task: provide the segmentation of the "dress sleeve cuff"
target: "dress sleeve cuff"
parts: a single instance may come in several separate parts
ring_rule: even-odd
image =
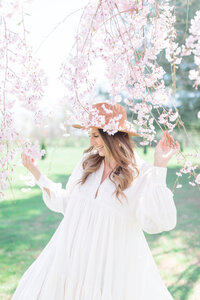
[[[39,179],[37,181],[35,178],[35,182],[41,189],[45,187],[48,188],[50,183],[50,181],[45,175],[41,174]]]
[[[35,182],[41,189],[46,188],[47,188],[51,190],[58,189],[62,189],[62,184],[60,183],[56,183],[51,180],[45,175],[41,174],[39,180],[36,180],[35,178]]]
[[[166,167],[162,167],[154,166],[153,169],[153,177],[155,181],[157,184],[166,185],[167,169]]]

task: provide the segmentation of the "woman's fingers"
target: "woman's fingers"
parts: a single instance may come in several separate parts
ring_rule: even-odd
[[[180,152],[180,145],[177,140],[175,143],[176,146],[175,146],[178,152],[179,150]]]
[[[21,153],[21,157],[23,165],[26,166],[34,164],[34,159],[24,153]]]
[[[172,136],[171,137],[167,131],[166,130],[166,134],[165,135],[169,146],[173,145],[174,144],[174,140]]]
[[[165,143],[166,146],[169,145],[170,139],[169,135],[167,131],[165,131],[163,135],[163,136]]]
[[[163,140],[165,140],[164,145],[167,146],[171,147],[175,147],[175,142],[172,136],[171,137],[167,131],[166,130],[163,134]]]
[[[166,141],[163,139],[161,142],[161,147],[163,150],[166,146]]]
[[[163,136],[161,140],[162,143],[161,144],[162,149],[165,150],[163,149],[169,145],[168,136],[167,138],[167,134],[166,130],[163,134]]]
[[[25,161],[25,154],[23,153],[21,153],[21,157],[23,164]]]
[[[174,140],[174,138],[173,137],[169,135],[168,131],[165,131],[163,134],[162,138],[159,143],[159,144],[161,147],[163,151],[167,151],[168,150],[169,152],[169,148],[172,149],[176,150],[177,153],[180,149],[180,146],[178,142]]]

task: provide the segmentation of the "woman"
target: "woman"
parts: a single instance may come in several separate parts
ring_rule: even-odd
[[[143,231],[153,234],[171,230],[176,226],[176,210],[173,199],[173,195],[166,185],[167,163],[172,156],[179,151],[179,144],[165,132],[161,140],[155,148],[154,166],[141,160],[132,149],[129,136],[136,134],[127,120],[125,108],[118,104],[114,105],[106,102],[93,105],[96,110],[96,116],[94,121],[89,115],[89,123],[90,147],[76,167],[66,185],[66,189],[62,189],[60,183],[55,183],[42,174],[34,163],[32,159],[22,153],[22,161],[24,165],[36,178],[36,183],[42,188],[44,201],[51,210],[62,213],[64,217],[52,238],[34,263],[30,266],[21,279],[11,300],[135,300],[173,300],[161,278],[145,238]],[[116,132],[115,134],[108,134],[105,129],[110,131],[112,126]],[[73,125],[76,127],[85,129],[84,125]],[[100,126],[96,121],[97,117],[101,122]],[[117,120],[114,125],[113,120]]]

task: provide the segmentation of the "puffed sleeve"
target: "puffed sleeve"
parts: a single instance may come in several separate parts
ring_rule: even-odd
[[[172,191],[168,188],[166,184],[167,168],[154,166],[144,161],[139,160],[139,168],[140,174],[138,178],[139,189],[138,194],[138,199],[136,209],[136,217],[140,225],[145,232],[152,234],[160,233],[164,231],[168,231],[173,229],[176,225],[177,221],[177,213],[175,204],[173,199],[173,195]]]
[[[46,176],[42,173],[38,181],[35,178],[35,182],[41,189],[44,202],[49,209],[53,211],[61,213],[64,215],[65,211],[68,201],[69,197],[74,186],[81,177],[82,171],[82,163],[83,157],[78,163],[70,176],[66,185],[65,189],[62,188],[62,184],[60,183],[56,183],[51,180]],[[44,188],[45,188],[49,189],[50,193],[50,198],[47,193]]]

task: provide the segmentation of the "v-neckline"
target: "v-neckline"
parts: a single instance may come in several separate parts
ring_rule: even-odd
[[[100,188],[102,184],[106,181],[109,176],[109,175],[102,181],[103,174],[105,165],[104,159],[103,158],[100,168],[100,181],[98,181],[98,186],[94,196],[94,199],[98,199],[97,198],[99,191]]]

